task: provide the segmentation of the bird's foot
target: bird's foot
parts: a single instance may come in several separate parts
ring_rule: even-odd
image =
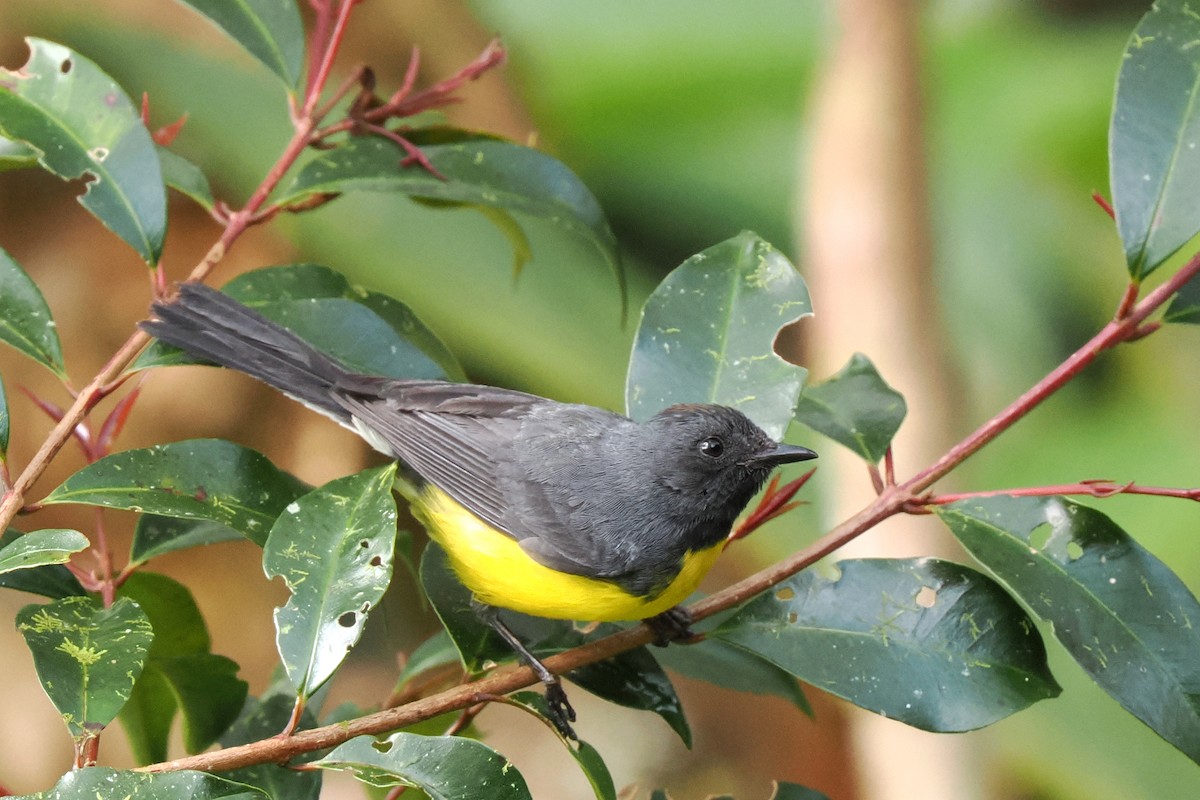
[[[546,684],[545,697],[549,711],[549,718],[561,735],[570,740],[578,741],[578,737],[570,723],[576,721],[576,713],[568,700],[567,695],[560,682],[556,680]]]
[[[655,637],[652,643],[657,646],[664,647],[674,641],[684,641],[695,639],[697,635],[690,627],[693,621],[691,613],[681,606],[675,606],[659,614],[644,620],[654,633]]]

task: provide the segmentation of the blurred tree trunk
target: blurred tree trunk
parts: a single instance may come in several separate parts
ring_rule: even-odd
[[[921,4],[912,0],[836,0],[832,7],[836,27],[810,110],[811,141],[800,224],[806,249],[804,264],[812,285],[817,312],[811,332],[809,361],[817,381],[837,371],[856,350],[870,356],[884,378],[906,396],[910,412],[895,442],[897,472],[901,479],[942,453],[954,429],[955,384],[947,362],[935,288],[923,130],[920,64]],[[862,794],[871,800],[958,800],[978,796],[977,782],[961,771],[969,761],[966,738],[933,736],[872,714],[853,712],[850,719]],[[946,537],[932,518],[895,518],[840,553],[840,557],[866,556],[907,557],[946,549]],[[869,502],[873,489],[861,462],[845,451],[822,456],[822,470],[833,491],[823,502],[836,522]]]

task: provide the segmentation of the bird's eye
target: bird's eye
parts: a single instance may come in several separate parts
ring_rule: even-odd
[[[698,447],[701,453],[707,456],[715,458],[721,456],[724,450],[723,442],[718,437],[708,437],[700,442]]]

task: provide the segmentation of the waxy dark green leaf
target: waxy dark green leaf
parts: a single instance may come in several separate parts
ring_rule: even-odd
[[[26,606],[17,614],[17,627],[32,652],[36,670],[44,690],[61,715],[72,737],[81,740],[95,737],[117,714],[128,699],[145,662],[153,637],[149,619],[135,602],[126,598],[119,599],[106,609],[93,597],[69,597],[49,603]]]
[[[798,421],[845,446],[873,465],[882,459],[906,413],[906,404],[903,396],[885,383],[869,359],[857,352],[840,371],[824,382],[806,388],[800,397],[795,416]]]
[[[277,681],[261,697],[247,701],[240,716],[220,740],[222,746],[229,747],[263,740],[279,734],[289,722],[295,702],[295,696],[289,685]],[[277,764],[268,763],[254,765],[224,773],[225,777],[263,790],[274,800],[319,800],[323,774],[319,770],[300,771]],[[302,713],[299,730],[315,727],[316,720],[308,708]]]
[[[66,378],[60,343],[55,323],[40,290],[24,271],[7,253],[0,249],[0,340],[7,343],[51,370],[62,379]],[[6,441],[1,449],[6,449]]]
[[[562,741],[567,751],[575,760],[592,788],[597,800],[617,800],[616,788],[612,776],[598,751],[586,741],[579,741],[574,744],[552,725],[549,707],[543,695],[532,691],[522,691],[511,694],[508,700],[528,709],[543,719]]]
[[[51,790],[25,796],[24,800],[95,800],[100,797],[124,800],[218,800],[268,800],[268,796],[254,788],[202,772],[188,770],[153,774],[140,772],[122,771],[106,767],[88,767],[67,772]]]
[[[232,724],[242,710],[249,686],[237,677],[237,663],[210,652],[210,638],[202,616],[189,589],[165,575],[140,571],[129,576],[119,593],[136,601],[150,619],[155,635],[145,667],[120,717],[139,763],[144,764],[167,760],[168,733],[178,710],[182,714],[184,747],[191,754],[207,748]]]
[[[361,371],[393,377],[466,380],[462,367],[436,335],[423,324],[408,307],[388,296],[356,287],[334,270],[315,264],[295,264],[259,269],[239,276],[222,288],[224,292],[290,329],[320,349]],[[156,342],[137,359],[133,368],[201,363],[175,348]]]
[[[19,71],[0,70],[0,133],[34,148],[43,167],[65,180],[87,178],[86,191],[79,199],[82,205],[131,246],[150,264],[158,263],[166,230],[166,194],[154,143],[141,121],[139,113],[121,88],[93,62],[62,45],[29,37],[30,59]]]
[[[872,711],[925,730],[951,732],[980,728],[1061,691],[1048,670],[1044,646],[1027,615],[996,583],[967,567],[933,559],[867,559],[839,561],[840,577],[831,581],[808,569],[751,601],[714,632],[715,636],[751,650],[803,680]]]
[[[226,541],[239,540],[243,538],[239,532],[223,524],[207,519],[186,519],[161,516],[144,512],[138,519],[131,547],[130,562],[135,565],[143,564],[153,558],[169,552]]]
[[[962,544],[1040,617],[1052,622],[1054,634],[1086,672],[1127,710],[1194,761],[1200,762],[1200,603],[1172,571],[1102,513],[1059,497],[997,497],[957,502],[937,511]]]
[[[1200,38],[1200,15],[1184,0],[1158,0],[1140,22],[1129,40],[1118,77],[1109,140],[1111,190],[1117,225],[1124,247],[1130,274],[1137,281],[1147,276],[1200,230],[1200,195],[1194,190],[1200,179],[1200,51],[1194,45]]]
[[[47,529],[29,532],[0,548],[0,574],[54,564],[62,564],[68,562],[71,555],[87,548],[90,543],[86,536],[77,531],[68,529]]]
[[[281,471],[259,453],[224,440],[202,439],[183,441],[112,454],[76,472],[41,501],[45,504],[76,503],[145,512],[178,518],[211,520],[236,530],[261,546],[279,513],[306,489],[297,479]]]
[[[303,25],[295,0],[179,0],[207,18],[281,79],[290,92],[294,90],[298,83],[303,63],[305,41]]]
[[[1175,296],[1163,316],[1163,321],[1187,324],[1200,324],[1200,280],[1193,278],[1186,283]]]
[[[619,258],[616,240],[594,195],[567,166],[545,153],[499,139],[444,129],[428,129],[409,134],[444,180],[418,164],[400,165],[408,154],[394,143],[375,137],[357,137],[307,163],[278,201],[285,204],[297,203],[317,195],[341,194],[350,191],[375,191],[398,192],[415,199],[456,203],[468,207],[485,207],[523,214],[545,221],[592,244],[615,272],[623,298],[625,294],[625,279]],[[511,231],[501,230],[511,240]],[[521,259],[518,241],[517,260]]]
[[[585,666],[568,673],[567,678],[593,694],[622,706],[657,713],[690,747],[691,733],[680,702],[668,677],[646,648],[637,648],[602,662]],[[474,613],[470,592],[455,578],[444,551],[434,543],[424,550],[420,567],[420,579],[426,595],[453,641],[468,672],[478,674],[492,664],[509,662],[517,658],[514,650]],[[538,618],[502,610],[502,619],[532,653],[540,657],[556,654],[620,630],[619,626],[605,623],[597,626],[585,636],[569,621]]]
[[[57,564],[52,564],[0,574],[0,588],[7,588],[55,599],[76,596],[83,596],[87,593],[67,568]],[[0,547],[7,547],[25,535],[10,527],[0,538]]]
[[[376,787],[411,786],[421,789],[433,800],[529,800],[531,796],[522,776],[509,761],[480,742],[458,737],[429,736],[400,732],[381,740],[367,736],[356,737],[338,746],[326,756],[313,762],[315,767],[351,772],[361,781]]]
[[[781,438],[793,414],[808,370],[781,359],[773,348],[781,327],[813,312],[807,288],[794,266],[772,246],[753,233],[745,232],[687,259],[659,285],[644,306],[634,345],[626,385],[626,412],[637,421],[648,419],[666,407],[678,403],[714,403],[737,407],[773,437]]]
[[[28,168],[37,165],[37,152],[26,144],[0,136],[0,172],[10,170]]]
[[[215,201],[207,178],[198,166],[164,147],[158,146],[157,151],[164,183],[169,187],[188,197],[211,213],[215,207]]]
[[[686,676],[738,691],[780,697],[790,702],[810,717],[814,713],[796,678],[771,662],[752,652],[719,639],[710,637],[698,643],[685,646],[672,646],[653,652],[654,657],[665,666]],[[699,632],[705,631],[705,626],[697,625],[692,628]]]
[[[332,481],[298,499],[279,516],[264,547],[263,567],[268,577],[283,577],[293,595],[286,606],[276,609],[277,646],[290,682],[306,699],[330,678],[361,634],[369,611],[376,605],[391,581],[397,512],[392,490],[396,467],[395,463]]]

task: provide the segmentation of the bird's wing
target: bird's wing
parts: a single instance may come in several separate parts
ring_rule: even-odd
[[[493,387],[432,381],[387,381],[369,379],[372,383],[336,393],[337,398],[368,437],[378,437],[395,456],[492,527],[516,539],[532,559],[557,570],[601,578],[627,569],[626,559],[576,515],[572,497],[562,489],[574,465],[588,460],[587,431],[580,429],[580,421],[593,427],[592,435],[610,418],[622,419],[595,409],[561,404],[532,395]],[[544,455],[535,471],[530,471],[528,452]]]
[[[334,395],[366,437],[376,439],[415,472],[444,491],[490,525],[519,538],[518,532],[506,529],[504,521],[509,501],[499,482],[499,459],[511,451],[513,439],[520,430],[521,418],[534,404],[550,402],[532,395],[485,386],[434,381],[390,381],[370,379],[370,385],[350,386]]]

